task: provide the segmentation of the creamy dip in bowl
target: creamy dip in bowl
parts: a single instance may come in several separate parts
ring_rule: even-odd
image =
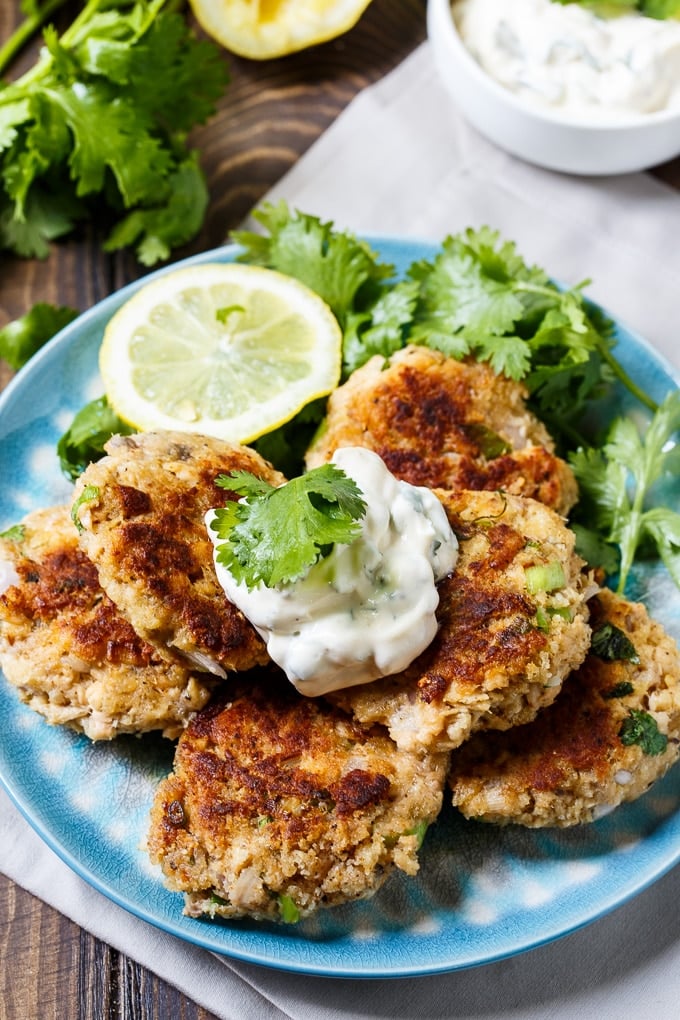
[[[598,175],[625,173],[654,166],[680,154],[680,22],[655,20],[633,13],[607,19],[578,4],[563,4],[545,0],[442,0],[428,0],[428,34],[438,71],[466,119],[488,138],[512,154],[542,166],[571,173]]]

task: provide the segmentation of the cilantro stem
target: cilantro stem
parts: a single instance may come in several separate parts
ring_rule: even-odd
[[[642,521],[642,507],[644,492],[641,488],[638,488],[629,516],[618,542],[621,556],[619,570],[619,577],[616,592],[623,596],[631,568],[633,564],[640,538]]]
[[[68,0],[46,0],[45,6],[26,18],[14,31],[0,49],[0,76],[2,76],[22,50],[45,23],[52,14],[65,4]]]
[[[0,49],[0,77],[12,62],[21,50],[40,29],[53,14],[69,0],[46,0],[45,6],[36,13],[25,19]],[[102,7],[103,0],[89,0],[60,38],[60,44],[65,47],[78,42],[78,37],[81,30]],[[141,37],[164,7],[173,12],[181,10],[185,5],[185,0],[149,0],[145,18],[136,32],[136,38]],[[2,98],[13,99],[14,90],[27,85],[39,78],[52,62],[52,56],[45,52],[32,68],[16,81],[12,82]]]
[[[609,366],[616,377],[629,391],[633,395],[646,407],[653,413],[657,411],[659,406],[651,397],[635,383],[625,370],[618,360],[614,357],[604,343],[600,347],[600,353],[603,359]]]

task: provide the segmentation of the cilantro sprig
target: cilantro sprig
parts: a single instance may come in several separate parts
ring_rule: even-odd
[[[218,536],[217,557],[237,581],[252,589],[261,584],[272,587],[294,581],[304,576],[319,559],[328,555],[336,543],[350,543],[361,531],[359,522],[366,510],[366,504],[356,483],[333,464],[325,464],[277,488],[250,473],[241,471],[219,476],[216,484],[242,498],[218,509],[211,526]]]
[[[243,248],[240,259],[294,275],[327,300],[343,329],[343,374],[345,378],[375,354],[387,357],[408,343],[424,344],[457,359],[469,356],[488,361],[496,371],[526,383],[533,408],[565,445],[574,448],[583,442],[579,424],[589,402],[603,395],[616,379],[652,411],[657,405],[641,390],[616,359],[613,326],[583,295],[584,282],[564,291],[541,269],[525,262],[513,242],[505,241],[491,228],[470,229],[446,238],[434,258],[412,263],[403,279],[395,280],[394,267],[381,262],[364,241],[312,216],[291,209],[282,201],[276,205],[266,204],[254,215],[267,233],[240,231],[232,236]]]
[[[598,532],[605,543],[617,547],[619,555],[618,591],[623,593],[637,551],[645,539],[652,543],[675,583],[680,587],[680,513],[662,505],[648,505],[654,484],[670,471],[677,474],[680,463],[680,447],[673,437],[680,428],[680,391],[673,391],[665,399],[642,434],[632,418],[617,418],[612,424],[606,441],[601,449],[583,448],[572,454],[570,460],[581,489],[582,497],[579,513],[582,527]]]
[[[90,463],[99,459],[104,455],[106,442],[115,434],[124,435],[132,434],[135,430],[120,419],[109,404],[107,398],[103,396],[88,403],[76,413],[70,425],[60,438],[57,445],[57,453],[63,474],[73,482],[83,472]]]
[[[208,202],[207,189],[196,151],[187,148],[187,131],[209,117],[229,78],[219,48],[210,42],[195,38],[183,16],[173,11],[173,0],[89,0],[61,37],[49,23],[43,30],[44,46],[37,63],[21,77],[0,87],[0,247],[24,256],[46,257],[51,241],[70,232],[80,220],[91,217],[108,225],[107,251],[134,245],[139,260],[147,266],[170,256],[172,249],[188,241],[200,229]],[[2,60],[8,62],[29,33],[48,19],[60,3],[23,0],[27,22],[3,49]]]
[[[58,332],[77,317],[78,311],[66,306],[56,306],[43,302],[38,302],[29,311],[19,318],[8,323],[0,330],[0,358],[4,359],[16,371],[27,363],[33,355]]]
[[[516,380],[524,380],[538,414],[557,428],[578,420],[588,401],[598,396],[615,377],[647,406],[654,406],[613,356],[612,325],[587,304],[582,292],[587,280],[568,290],[560,289],[541,268],[527,264],[512,241],[504,241],[496,231],[484,227],[446,238],[436,258],[412,265],[408,275],[419,282],[420,289],[414,321],[407,340],[436,348],[448,356],[460,359],[469,355],[490,363],[494,370]]]

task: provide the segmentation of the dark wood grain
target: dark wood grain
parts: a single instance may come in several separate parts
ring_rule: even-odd
[[[374,0],[356,28],[338,40],[285,59],[258,64],[225,54],[232,80],[215,117],[193,134],[192,141],[199,149],[211,192],[210,212],[200,236],[176,258],[221,244],[266,191],[291,167],[362,88],[384,76],[425,38],[425,0]],[[108,947],[0,875],[0,1020],[176,1020],[211,1020],[209,1014],[137,964]],[[56,247],[47,261],[23,261],[0,253],[0,325],[28,310],[39,299],[85,309],[144,272],[130,255],[104,256],[96,229],[91,227]],[[4,40],[19,19],[19,0],[0,0],[0,40]],[[680,188],[680,159],[655,171],[659,177]],[[0,362],[0,390],[12,376],[8,368]],[[24,68],[35,58],[35,46],[20,62]]]
[[[212,200],[204,228],[192,244],[173,254],[177,258],[221,244],[264,194],[291,167],[362,88],[384,76],[425,38],[425,0],[374,0],[357,26],[342,38],[284,59],[265,62],[248,61],[225,53],[232,80],[214,118],[194,132],[191,142],[200,150]],[[0,1020],[202,1020],[212,1016],[133,961],[114,951],[0,875]],[[96,230],[92,226],[66,242],[58,244],[47,261],[21,260],[0,253],[0,325],[26,312],[38,299],[85,309],[145,272],[129,254],[103,255]],[[0,42],[19,21],[19,0],[0,0]],[[12,372],[0,361],[0,390],[9,380]],[[24,54],[18,69],[31,65],[36,49]]]

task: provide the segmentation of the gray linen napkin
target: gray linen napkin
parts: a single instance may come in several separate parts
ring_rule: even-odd
[[[362,233],[406,235],[440,240],[449,232],[486,223],[517,242],[523,255],[568,284],[592,277],[590,295],[610,308],[680,368],[680,350],[676,338],[680,275],[680,196],[644,175],[605,179],[574,179],[529,167],[492,147],[467,126],[437,79],[426,43],[384,80],[361,94],[269,196],[284,197],[292,204]],[[0,795],[0,870],[117,949],[146,966],[223,1020],[417,1020],[574,1020],[636,1020],[653,1015],[659,1020],[676,1020],[680,998],[680,871],[676,868],[636,898],[595,923],[552,944],[497,964],[437,977],[383,981],[332,980],[280,972],[217,957],[157,930],[115,906],[73,874],[28,826],[4,794]]]

